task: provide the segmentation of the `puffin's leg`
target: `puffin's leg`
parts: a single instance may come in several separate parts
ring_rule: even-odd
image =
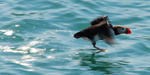
[[[102,49],[96,46],[96,42],[92,42],[93,47],[99,50],[101,50],[96,53],[103,52],[107,52],[107,50],[106,49]]]

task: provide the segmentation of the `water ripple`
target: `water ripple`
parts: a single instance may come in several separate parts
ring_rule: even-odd
[[[149,56],[150,47],[149,36],[149,16],[150,18],[149,10],[150,12],[149,5],[150,1],[142,0],[144,1],[131,0],[133,1],[103,0],[102,1],[96,0],[95,1],[89,0],[69,0],[71,1],[64,0],[53,0],[55,1],[48,0],[19,0],[13,1],[15,0],[4,0],[0,2],[0,10],[1,8],[0,15],[1,13],[0,22],[0,50],[1,58],[0,62],[1,68],[0,75],[21,75],[19,74],[26,75],[78,75],[76,74],[83,75],[100,75],[98,74],[106,75],[108,74],[113,75],[138,75],[136,74],[145,75],[149,75]],[[116,37],[117,44],[113,46],[108,46],[102,41],[98,41],[97,44],[99,47],[108,49],[109,51],[106,53],[102,53],[96,54],[93,52],[98,51],[92,47],[91,43],[81,39],[74,39],[73,34],[89,26],[91,21],[95,18],[104,14],[108,15],[113,25],[123,25],[129,27],[132,31],[133,34],[129,35],[121,35]]]

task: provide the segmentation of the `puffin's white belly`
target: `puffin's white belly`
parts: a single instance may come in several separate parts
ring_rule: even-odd
[[[100,35],[95,35],[94,38],[95,41],[101,40],[102,39],[98,36]]]
[[[86,37],[81,37],[85,40],[91,40]]]
[[[100,40],[102,39],[98,36],[100,35],[95,35],[93,40],[96,41]],[[90,39],[86,37],[81,37],[85,40],[87,40],[92,41]]]

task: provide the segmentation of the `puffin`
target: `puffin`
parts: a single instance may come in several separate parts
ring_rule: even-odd
[[[114,39],[116,38],[113,38],[117,35],[124,34],[130,34],[132,33],[130,29],[127,27],[120,25],[114,25],[114,26],[111,24],[107,15],[106,15],[99,17],[95,19],[92,21],[91,20],[91,24],[90,22],[91,26],[80,31],[74,34],[74,38],[79,39],[79,38],[83,38],[84,40],[88,40],[92,43],[93,47],[99,50],[98,52],[107,52],[107,50],[105,49],[100,48],[96,46],[96,41],[100,40],[104,40],[108,45],[112,45],[115,44],[115,40]]]

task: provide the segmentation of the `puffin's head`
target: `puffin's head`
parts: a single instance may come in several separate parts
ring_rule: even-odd
[[[83,36],[81,32],[77,32],[79,33],[74,34],[74,38],[78,39],[79,38]]]
[[[120,26],[122,25],[117,25],[112,27],[114,28],[116,33],[119,34],[131,34],[132,33],[130,29],[128,27]]]

